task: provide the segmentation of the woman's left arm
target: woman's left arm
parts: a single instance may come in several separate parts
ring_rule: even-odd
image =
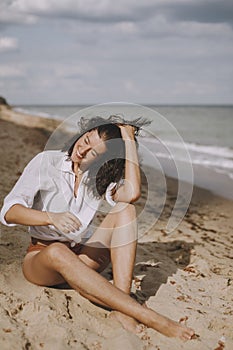
[[[141,193],[141,180],[137,149],[134,135],[135,129],[132,125],[119,125],[121,132],[122,137],[125,143],[125,173],[124,184],[118,188],[114,194],[112,195],[112,199],[116,202],[125,202],[129,203],[134,202],[140,197]]]

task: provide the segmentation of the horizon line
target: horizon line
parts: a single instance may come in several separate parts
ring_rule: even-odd
[[[140,105],[149,106],[168,107],[213,107],[233,107],[233,103],[142,103],[122,102],[110,102],[110,104],[118,103],[127,104]],[[43,104],[41,103],[29,103],[31,104],[25,103],[16,103],[18,104],[13,103],[15,104],[10,104],[11,107],[24,106],[32,106],[57,107],[62,107],[89,106],[100,105],[109,104],[107,103],[66,103],[62,104],[48,103]]]

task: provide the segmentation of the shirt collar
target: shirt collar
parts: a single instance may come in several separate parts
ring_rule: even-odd
[[[74,174],[73,170],[72,169],[72,161],[68,159],[68,154],[66,153],[64,153],[60,166],[60,170],[64,172],[68,172]]]

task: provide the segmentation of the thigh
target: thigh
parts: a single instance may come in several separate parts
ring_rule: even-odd
[[[26,255],[23,262],[23,273],[26,279],[30,282],[38,285],[45,286],[50,286],[58,284],[64,283],[65,281],[61,274],[56,271],[51,265],[49,256],[48,251],[50,248],[50,246],[45,246],[43,249],[31,251],[28,253]]]
[[[51,263],[51,259],[50,252],[54,244],[47,246],[41,246],[36,250],[31,249],[27,254],[24,259],[23,264],[23,272],[26,279],[30,282],[38,285],[45,286],[51,286],[66,283],[66,282],[62,275],[53,268]],[[72,252],[67,246],[66,246],[61,243],[59,245],[60,249],[59,251],[62,255],[62,250],[65,250],[66,256],[69,260],[69,256],[73,258],[74,254],[83,262],[88,266],[93,269],[99,272],[103,271],[107,266],[109,264],[110,258],[109,250],[100,243],[97,246],[87,242],[87,244],[79,247],[75,253],[74,248]]]
[[[100,242],[86,242],[86,243],[82,248],[78,256],[80,259],[82,261],[88,266],[92,269],[98,272],[102,272],[108,265],[110,261],[110,252],[108,248]]]
[[[98,227],[97,226],[94,232],[91,236],[83,246],[80,253],[78,255],[81,260],[87,265],[91,268],[101,273],[108,265],[110,261],[110,250],[112,234],[114,228],[115,222],[114,215],[110,212],[105,217]]]

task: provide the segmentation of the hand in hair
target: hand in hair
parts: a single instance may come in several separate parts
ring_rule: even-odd
[[[128,124],[120,124],[118,125],[121,131],[122,138],[124,141],[127,140],[134,140],[135,138],[136,127]]]

